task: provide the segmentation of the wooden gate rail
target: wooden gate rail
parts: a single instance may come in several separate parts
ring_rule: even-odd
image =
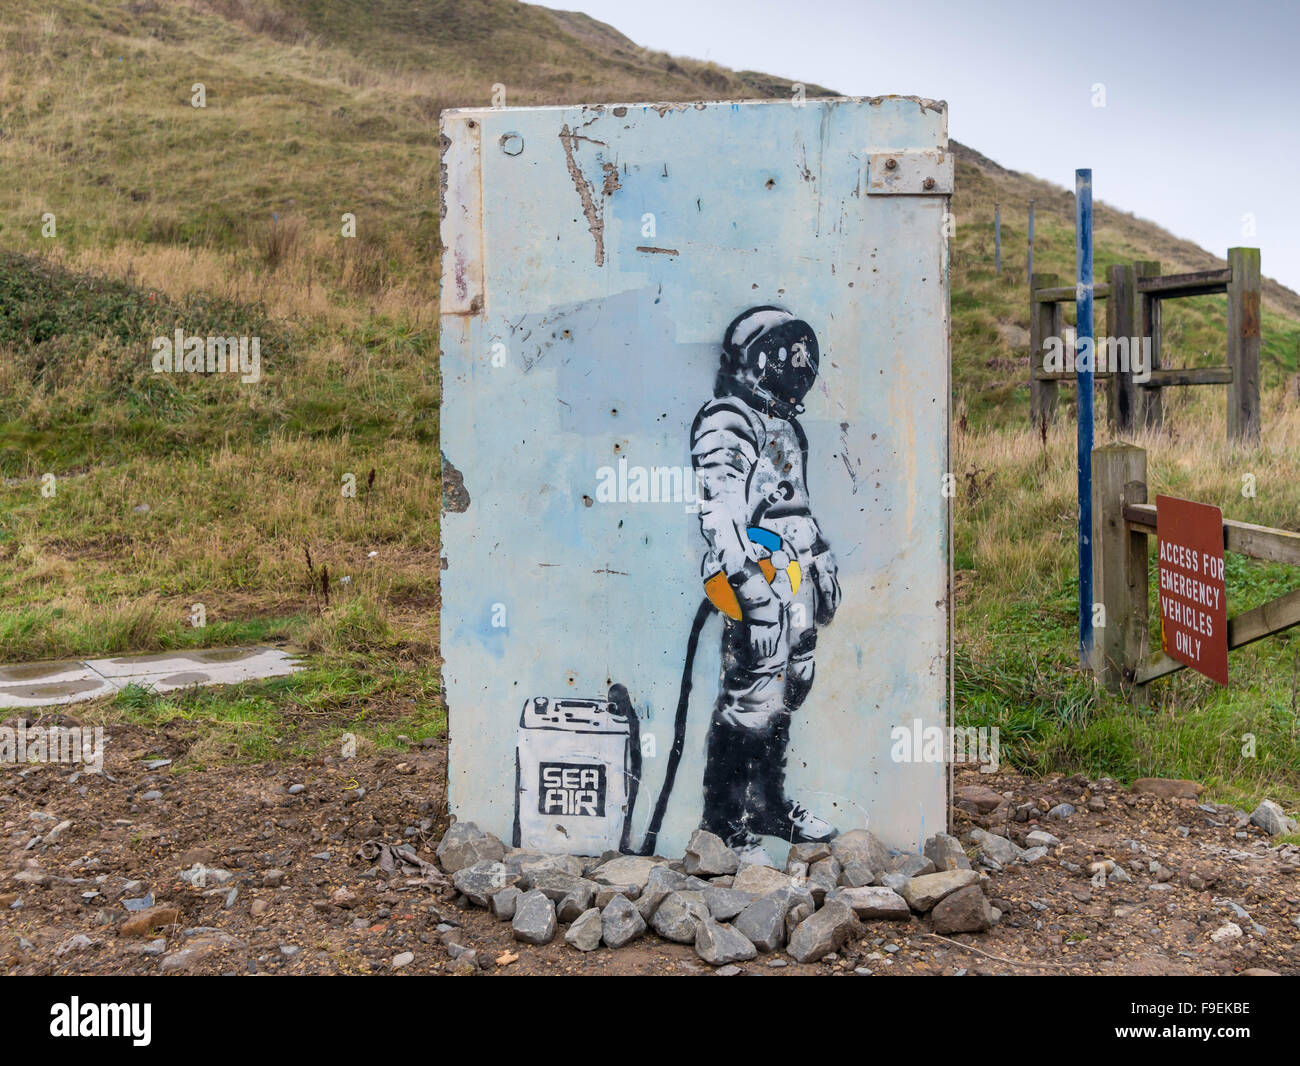
[[[1096,595],[1104,611],[1104,624],[1096,629],[1092,667],[1095,676],[1111,691],[1144,684],[1182,668],[1183,664],[1160,652],[1149,659],[1149,562],[1147,538],[1157,534],[1157,507],[1147,501],[1146,450],[1123,442],[1098,447],[1092,452],[1093,486],[1093,527],[1092,546]],[[1223,519],[1224,550],[1258,559],[1300,566],[1300,533]],[[1300,591],[1299,587],[1275,599],[1227,619],[1227,642],[1230,650],[1300,624]]]
[[[1259,249],[1230,248],[1227,268],[1161,276],[1159,262],[1143,261],[1110,267],[1110,281],[1094,285],[1094,299],[1107,299],[1106,336],[1151,343],[1151,378],[1137,383],[1131,373],[1094,370],[1094,378],[1108,381],[1108,422],[1117,433],[1128,433],[1139,427],[1155,429],[1163,424],[1162,388],[1197,385],[1228,385],[1227,428],[1229,440],[1256,443],[1260,432],[1259,378],[1261,282]],[[1161,366],[1161,320],[1162,300],[1225,292],[1228,297],[1226,365],[1201,368],[1166,369]],[[1057,274],[1033,274],[1030,284],[1031,417],[1036,425],[1055,416],[1058,383],[1075,379],[1074,371],[1050,372],[1043,367],[1044,346],[1050,338],[1062,336],[1062,305],[1076,300],[1075,287],[1061,285]]]

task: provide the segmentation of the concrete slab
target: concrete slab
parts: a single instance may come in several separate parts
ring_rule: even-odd
[[[24,684],[0,685],[0,708],[15,708],[40,707],[77,702],[115,693],[118,689],[107,679],[96,677],[79,680]]]
[[[229,648],[201,649],[87,660],[85,664],[104,677],[112,678],[137,677],[155,674],[169,674],[184,670],[200,670],[217,669],[223,665],[254,662],[263,658],[266,653],[283,655],[276,649],[252,646]]]
[[[112,694],[134,683],[160,693],[197,685],[231,684],[291,674],[303,669],[303,665],[281,649],[262,646],[247,646],[231,648],[213,648],[97,659],[20,664],[0,667],[0,709],[48,706],[77,702]]]

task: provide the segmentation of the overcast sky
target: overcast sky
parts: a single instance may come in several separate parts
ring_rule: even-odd
[[[1146,218],[1222,257],[1231,245],[1259,246],[1264,273],[1300,291],[1300,224],[1294,202],[1300,170],[1300,4],[1293,0],[1166,0],[1097,0],[1081,5],[988,0],[930,0],[925,3],[867,0],[660,0],[650,5],[621,0],[558,0],[545,6],[580,10],[611,25],[642,46],[831,87],[847,95],[913,94],[949,101],[950,135],[1002,164],[1073,189],[1075,167],[1093,168],[1095,197]],[[1253,216],[1255,235],[1242,231],[1246,215]],[[1104,86],[1104,106],[1094,106],[1098,86]]]

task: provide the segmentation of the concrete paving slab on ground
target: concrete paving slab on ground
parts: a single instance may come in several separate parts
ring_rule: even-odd
[[[61,705],[113,694],[133,684],[161,693],[196,685],[230,684],[287,675],[304,667],[284,650],[265,646],[244,646],[232,648],[212,648],[96,659],[19,664],[0,667],[0,708],[19,708]]]

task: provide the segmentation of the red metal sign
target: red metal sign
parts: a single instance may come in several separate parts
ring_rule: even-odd
[[[1227,617],[1222,514],[1217,507],[1166,496],[1157,496],[1157,523],[1159,550],[1159,596],[1162,642],[1164,653],[1223,685],[1228,683]]]

